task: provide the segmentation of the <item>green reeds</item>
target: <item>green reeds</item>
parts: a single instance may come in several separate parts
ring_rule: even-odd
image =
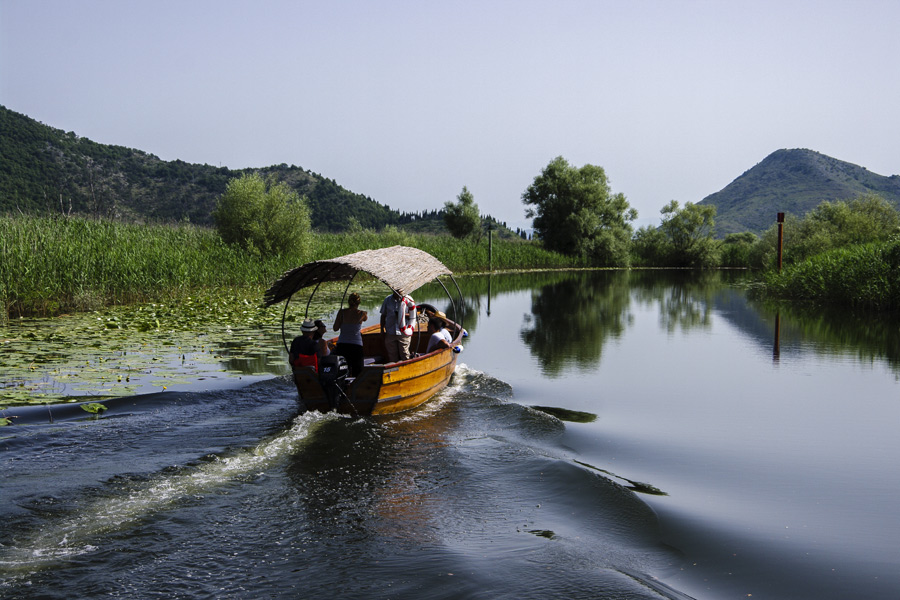
[[[109,304],[118,304],[165,297],[201,287],[261,284],[279,272],[284,265],[262,263],[221,242],[214,231],[186,225],[170,226],[127,225],[108,221],[74,218],[18,216],[1,216],[0,221],[0,298],[3,315],[50,315],[72,310],[86,310]]]
[[[508,270],[552,268],[569,268],[587,266],[577,259],[547,251],[537,243],[518,241],[493,240],[493,261],[490,256],[488,240],[485,236],[477,243],[471,239],[458,239],[444,235],[414,234],[390,227],[381,232],[365,231],[342,234],[321,234],[314,236],[314,259],[330,258],[362,250],[399,245],[412,246],[428,252],[440,260],[454,272],[487,272],[492,265],[494,270]]]
[[[434,255],[455,272],[485,272],[491,264],[486,237],[478,243],[444,236],[412,234],[391,226],[378,233],[366,230],[343,234],[318,234],[313,236],[309,255],[262,258],[223,243],[215,230],[188,225],[136,225],[96,219],[0,215],[0,324],[11,316],[28,315],[54,315],[62,312],[95,309],[101,306],[176,297],[200,289],[253,286],[263,289],[284,271],[308,261],[334,257],[366,249],[399,245],[418,247]],[[577,260],[546,251],[536,243],[494,240],[492,265],[496,270],[580,267]]]
[[[781,274],[773,271],[766,274],[765,283],[765,294],[772,297],[809,302],[878,310],[895,310],[900,308],[900,241],[879,242],[846,247],[818,254],[798,264],[786,267]]]

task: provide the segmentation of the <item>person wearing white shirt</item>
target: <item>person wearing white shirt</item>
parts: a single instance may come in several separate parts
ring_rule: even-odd
[[[443,312],[439,312],[429,318],[427,330],[431,335],[427,346],[426,353],[429,353],[435,350],[451,347],[452,337],[450,333],[445,327],[446,322],[443,317]]]

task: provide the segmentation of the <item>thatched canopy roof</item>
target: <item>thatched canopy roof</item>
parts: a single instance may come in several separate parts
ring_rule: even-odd
[[[264,303],[269,306],[285,300],[300,289],[326,282],[350,280],[358,271],[367,272],[386,284],[390,288],[402,294],[408,294],[441,275],[451,274],[450,270],[439,261],[428,253],[413,247],[395,246],[387,248],[366,250],[340,257],[311,262],[288,271],[265,292]]]

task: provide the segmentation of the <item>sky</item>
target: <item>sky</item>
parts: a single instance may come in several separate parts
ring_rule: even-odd
[[[46,124],[103,143],[139,149],[163,158],[239,169],[284,163],[322,174],[348,189],[405,212],[438,209],[468,187],[481,210],[516,228],[530,228],[520,196],[552,159],[561,155],[574,166],[597,165],[605,168],[613,193],[623,193],[639,214],[638,226],[658,223],[660,209],[671,200],[694,203],[719,190],[779,148],[808,148],[884,175],[900,174],[900,0],[707,0],[398,1],[0,0],[0,104]]]

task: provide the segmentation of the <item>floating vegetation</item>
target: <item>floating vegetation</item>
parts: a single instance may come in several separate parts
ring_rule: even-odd
[[[282,310],[260,308],[261,289],[219,290],[172,300],[167,303],[150,303],[40,319],[12,319],[0,329],[0,406],[69,402],[126,396],[206,383],[213,379],[235,379],[250,376],[281,375],[287,372],[280,322]],[[323,303],[310,307],[310,315],[328,316],[325,303],[334,299],[325,296]],[[305,304],[295,309],[303,312]]]
[[[537,536],[542,537],[549,539],[556,539],[556,534],[551,530],[540,530],[534,529],[536,530],[527,530],[527,532]]]
[[[531,406],[532,409],[551,415],[563,421],[583,423],[588,423],[593,422],[597,419],[597,415],[593,413],[571,410],[559,407],[539,406]]]
[[[81,409],[87,412],[95,415],[107,410],[106,406],[100,403],[93,402],[80,405]]]
[[[610,478],[619,480],[627,483],[626,488],[632,491],[650,495],[663,496],[669,495],[653,485],[632,480],[615,474],[609,471],[581,461],[575,460],[575,463],[600,473]]]

